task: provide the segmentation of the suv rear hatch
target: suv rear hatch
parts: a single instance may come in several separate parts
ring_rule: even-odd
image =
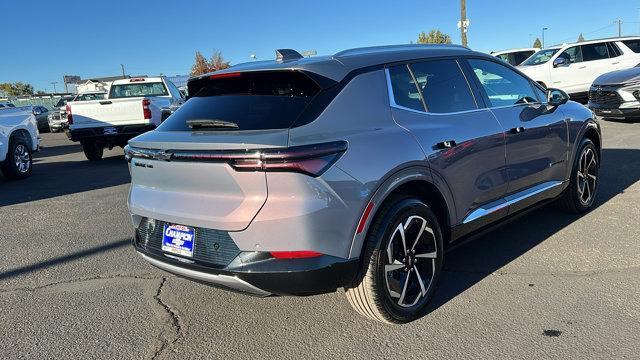
[[[131,162],[132,187],[130,195],[130,208],[134,214],[179,224],[228,231],[240,231],[248,226],[267,199],[266,171],[271,170],[270,163],[277,161],[281,169],[294,166],[293,171],[299,171],[296,161],[289,161],[288,153],[280,151],[287,147],[289,128],[309,115],[308,111],[323,92],[321,85],[309,73],[287,70],[225,73],[192,79],[188,84],[190,97],[184,104],[155,130],[132,139],[125,151]],[[318,167],[317,163],[307,165]]]

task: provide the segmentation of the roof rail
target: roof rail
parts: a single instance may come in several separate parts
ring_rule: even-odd
[[[297,60],[303,58],[301,54],[296,51],[292,49],[277,49],[275,50],[276,54],[276,62],[281,63],[289,61]]]

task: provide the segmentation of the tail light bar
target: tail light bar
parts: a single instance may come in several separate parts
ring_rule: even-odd
[[[319,176],[338,160],[347,149],[348,145],[346,141],[333,142],[276,149],[266,149],[231,151],[197,151],[137,149],[129,146],[125,147],[125,157],[129,161],[133,158],[143,158],[170,161],[226,162],[237,171],[245,171],[296,172],[314,176]]]
[[[71,111],[71,109],[70,105],[67,104],[65,108],[66,109],[68,125],[72,125],[73,123],[73,119]]]
[[[152,117],[152,116],[150,108],[149,109],[150,104],[150,100],[145,98],[145,99],[142,100],[143,114],[145,120],[153,118]]]

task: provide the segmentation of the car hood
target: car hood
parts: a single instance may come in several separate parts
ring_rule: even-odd
[[[618,85],[637,82],[640,82],[640,68],[635,67],[628,69],[620,70],[607,73],[600,76],[594,81],[593,85]]]

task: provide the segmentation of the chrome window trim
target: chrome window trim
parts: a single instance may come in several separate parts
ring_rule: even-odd
[[[388,91],[388,96],[390,107],[421,114],[424,114],[438,116],[449,115],[464,114],[488,110],[511,108],[533,105],[537,104],[542,105],[546,105],[546,103],[539,102],[535,102],[523,104],[516,104],[503,106],[493,107],[480,107],[472,91],[471,94],[478,108],[464,111],[441,113],[435,113],[426,111],[422,111],[409,108],[396,104],[395,101],[390,77],[389,68],[385,66],[385,73]],[[412,77],[413,74],[409,68]],[[420,91],[421,100],[422,99],[422,95]],[[425,106],[424,102],[422,106]],[[466,80],[466,74],[465,77]]]
[[[508,206],[513,205],[532,196],[549,191],[563,184],[563,181],[549,181],[529,188],[514,194],[504,197],[497,201],[503,201],[496,205],[488,207],[489,208],[481,207],[476,209],[470,213],[463,219],[462,224],[467,224],[477,220],[485,216],[500,210]],[[496,201],[487,204],[490,205],[496,202]]]

